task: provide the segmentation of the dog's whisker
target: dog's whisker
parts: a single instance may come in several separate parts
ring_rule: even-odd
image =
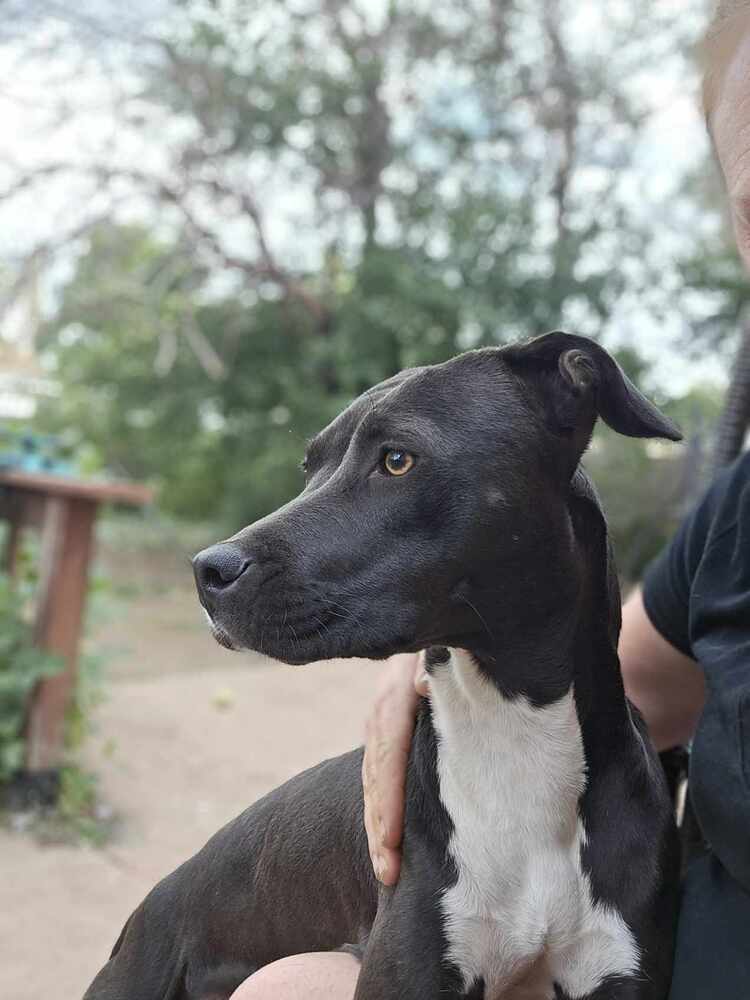
[[[293,641],[295,645],[295,649],[299,649],[299,642],[296,631],[290,621],[289,626],[293,636]]]
[[[277,626],[277,642],[281,642],[281,631],[285,628],[289,609],[288,604],[285,603],[283,616],[281,624]]]
[[[259,649],[261,653],[264,653],[263,644],[265,633],[266,627],[268,623],[270,616],[269,612],[264,618],[261,628],[261,632],[259,642]]]
[[[316,629],[322,641],[324,632],[328,631],[328,627],[327,623],[316,616],[313,616],[313,619],[317,624],[321,628]],[[321,629],[323,630],[321,633]]]
[[[495,642],[495,638],[486,621],[473,603],[464,595],[462,595],[462,599],[475,613],[483,625],[493,643]]]
[[[352,613],[350,609],[334,600],[327,598],[326,600],[327,612],[334,617],[339,618],[353,625],[358,631],[359,638],[366,636],[369,632],[360,618]],[[333,610],[338,607],[340,611]]]
[[[340,603],[329,599],[327,603],[332,606],[331,609],[330,613],[337,614],[332,609],[335,606],[345,613],[337,616],[353,622],[361,627],[362,627],[362,623],[358,616],[355,616],[350,609]]]
[[[329,609],[329,614],[335,617],[342,619],[343,621],[352,622],[356,624],[360,624],[359,620],[351,614],[343,614],[332,609]]]

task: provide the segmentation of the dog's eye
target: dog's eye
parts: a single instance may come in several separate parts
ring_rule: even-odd
[[[415,458],[409,452],[393,449],[386,452],[383,458],[383,467],[388,474],[395,476],[402,476],[409,472],[415,463]]]

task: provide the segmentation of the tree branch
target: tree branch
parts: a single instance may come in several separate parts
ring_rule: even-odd
[[[312,315],[320,327],[324,327],[330,317],[324,304],[278,264],[270,248],[264,229],[262,217],[256,203],[249,193],[236,190],[214,179],[191,178],[191,184],[234,199],[252,226],[256,234],[260,256],[260,263],[231,253],[224,247],[217,233],[201,221],[189,204],[186,190],[161,177],[130,167],[112,167],[101,164],[79,164],[59,161],[44,165],[24,174],[0,195],[0,204],[30,189],[39,181],[68,172],[90,177],[104,185],[116,179],[131,181],[136,187],[150,192],[151,196],[176,208],[197,244],[208,249],[217,260],[227,268],[239,270],[253,280],[269,280],[277,284],[289,298],[298,300]],[[60,249],[63,241],[57,239],[54,243],[55,248]],[[53,247],[51,242],[45,254]]]

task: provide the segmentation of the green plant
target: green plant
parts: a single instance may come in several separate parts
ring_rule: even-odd
[[[110,810],[103,807],[97,797],[97,777],[70,763],[61,769],[60,795],[54,815],[48,818],[41,837],[56,842],[73,842],[85,841],[95,846],[101,846],[107,841],[114,818]]]
[[[65,743],[68,750],[74,751],[81,747],[91,730],[91,714],[102,699],[102,678],[104,662],[101,656],[90,653],[79,656],[77,683],[71,701],[66,713]]]
[[[5,783],[23,764],[23,729],[30,697],[36,683],[42,678],[58,672],[62,667],[61,659],[34,646],[30,627],[22,615],[22,587],[17,588],[5,574],[0,574],[0,784]]]

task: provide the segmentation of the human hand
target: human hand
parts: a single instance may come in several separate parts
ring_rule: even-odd
[[[419,696],[428,694],[428,678],[418,654],[401,654],[391,657],[378,685],[375,701],[366,723],[365,751],[362,769],[365,809],[365,824],[369,848],[376,877],[385,885],[394,885],[398,879],[401,860],[400,846],[403,832],[406,771],[413,733]]]

